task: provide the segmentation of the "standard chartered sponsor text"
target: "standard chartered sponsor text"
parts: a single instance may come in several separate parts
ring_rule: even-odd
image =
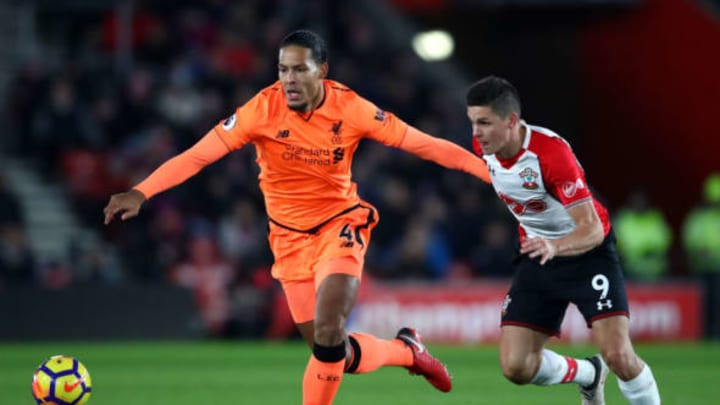
[[[313,148],[306,148],[294,145],[286,145],[286,149],[282,154],[282,158],[285,160],[290,160],[299,161],[309,165],[330,165],[331,161],[330,157],[331,153],[329,149]]]

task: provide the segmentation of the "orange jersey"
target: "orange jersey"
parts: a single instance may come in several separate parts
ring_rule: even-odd
[[[346,209],[359,203],[356,183],[351,180],[352,158],[362,138],[370,138],[389,146],[398,147],[406,134],[408,125],[390,113],[384,112],[345,86],[334,81],[324,80],[324,100],[316,109],[308,113],[299,113],[288,108],[285,95],[279,82],[267,87],[245,104],[237,109],[235,114],[214,128],[230,149],[238,149],[251,142],[255,146],[257,153],[257,163],[260,168],[259,180],[269,217],[276,222],[295,229],[304,230],[310,229]]]
[[[148,198],[162,191],[181,183],[205,167],[230,152],[250,143],[255,145],[260,172],[259,179],[268,214],[272,221],[295,230],[310,230],[360,202],[356,185],[351,179],[352,159],[360,141],[365,138],[373,139],[386,145],[399,148],[452,169],[462,170],[490,183],[486,164],[473,154],[451,142],[428,135],[408,125],[392,114],[381,110],[342,84],[324,79],[324,100],[316,109],[308,113],[295,112],[288,107],[285,95],[279,82],[265,88],[228,118],[217,125],[192,147],[164,163],[147,178],[135,187]]]

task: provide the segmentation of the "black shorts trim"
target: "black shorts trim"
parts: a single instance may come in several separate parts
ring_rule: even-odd
[[[324,226],[335,219],[339,217],[355,210],[359,208],[364,208],[370,210],[367,223],[359,227],[364,228],[369,227],[371,223],[375,222],[375,213],[373,208],[363,205],[359,203],[344,210],[332,216],[326,220],[315,226],[311,228],[303,230],[291,227],[283,224],[271,218],[268,218],[271,223],[285,229],[300,233],[315,234]]]
[[[604,319],[617,316],[624,316],[628,318],[630,317],[629,312],[630,311],[626,311],[622,310],[624,311],[618,311],[605,313],[597,315],[592,317],[586,325],[590,328],[593,322]]]
[[[555,330],[549,329],[536,325],[528,323],[515,321],[511,321],[502,321],[500,326],[516,326],[521,327],[532,330],[548,335],[558,337],[560,336],[560,330]]]

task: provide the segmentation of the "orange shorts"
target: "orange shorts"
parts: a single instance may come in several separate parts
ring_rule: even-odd
[[[322,281],[330,274],[348,274],[361,279],[365,256],[372,232],[379,219],[377,210],[371,205],[364,202],[355,208],[325,223],[313,232],[288,229],[270,221],[269,244],[275,258],[271,275],[281,283],[287,298],[291,313],[296,324],[314,320],[315,302],[315,291]]]

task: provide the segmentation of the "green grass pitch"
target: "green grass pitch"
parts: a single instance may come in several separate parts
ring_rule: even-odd
[[[93,393],[89,405],[180,405],[251,404],[274,405],[301,404],[301,377],[310,352],[300,342],[276,343],[238,341],[234,342],[43,343],[0,343],[0,404],[16,405],[33,404],[30,389],[31,377],[35,367],[43,360],[53,354],[65,354],[77,356],[88,368],[93,379]],[[515,386],[504,380],[499,371],[496,346],[462,347],[430,345],[432,352],[446,362],[454,376],[454,390],[448,394],[438,393],[420,377],[411,377],[401,368],[386,368],[371,374],[345,377],[335,402],[339,405],[369,405],[398,404],[419,405],[442,404],[580,404],[580,398],[573,384],[553,387]],[[664,405],[720,404],[720,344],[664,344],[660,345],[637,345],[637,352],[650,363],[660,387]],[[614,377],[609,379],[606,388],[607,404],[625,404]],[[556,351],[581,357],[592,354],[592,348],[552,345]]]

